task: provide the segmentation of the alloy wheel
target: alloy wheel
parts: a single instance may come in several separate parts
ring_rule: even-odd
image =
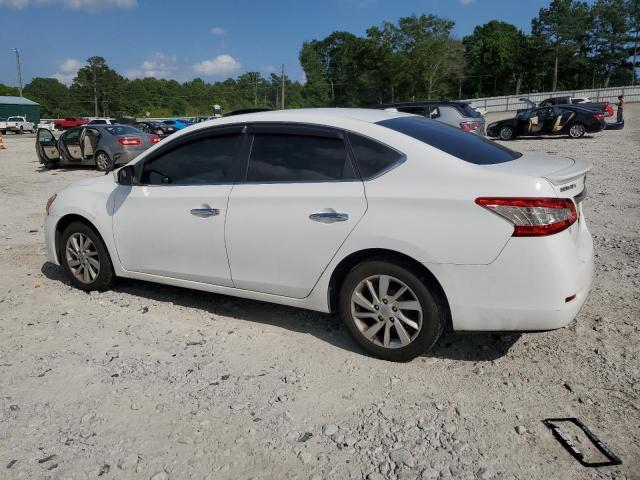
[[[351,298],[351,314],[354,322],[362,336],[374,344],[386,348],[398,348],[405,347],[414,341],[420,332],[423,321],[423,311],[417,296],[409,286],[395,277],[387,275],[375,275],[362,280],[353,291]]]
[[[575,124],[570,127],[570,134],[573,138],[577,138],[582,136],[583,135],[585,131],[583,126],[579,124]]]
[[[499,135],[502,140],[509,140],[511,139],[513,135],[513,131],[511,128],[505,127],[500,130]]]
[[[87,284],[92,283],[97,277],[100,271],[100,261],[98,252],[96,247],[92,240],[85,234],[80,232],[72,234],[67,241],[66,248],[66,257],[67,263],[72,274],[81,282]]]
[[[109,165],[109,159],[108,157],[105,153],[101,152],[97,155],[96,159],[96,163],[97,167],[101,170],[107,170],[107,169]]]

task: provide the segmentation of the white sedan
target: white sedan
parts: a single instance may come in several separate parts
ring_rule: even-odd
[[[520,154],[485,139],[435,121],[408,114],[362,109],[314,109],[262,112],[202,122],[169,137],[112,174],[75,183],[48,200],[45,232],[50,260],[61,265],[74,285],[85,291],[108,289],[119,276],[328,312],[337,311],[356,340],[366,351],[383,359],[406,361],[430,349],[447,326],[457,331],[518,331],[555,329],[566,325],[577,315],[590,289],[593,270],[593,243],[581,210],[588,164],[572,159]]]

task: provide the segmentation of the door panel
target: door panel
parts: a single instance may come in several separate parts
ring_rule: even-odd
[[[354,182],[282,184],[252,184],[236,185],[230,195],[226,234],[229,257],[234,283],[237,288],[298,298],[302,298],[308,295],[324,270],[365,212],[366,204],[363,184],[359,181]],[[329,223],[311,220],[310,215],[330,211],[348,214],[348,220]]]
[[[44,163],[52,161],[56,161],[60,159],[60,154],[55,137],[53,135],[48,129],[38,129],[37,134],[37,140],[36,144],[37,148],[37,152],[40,162]]]
[[[80,138],[81,138],[82,128],[78,128],[67,131],[60,137],[59,144],[60,142],[59,148],[66,150],[66,156],[70,162],[79,162],[83,160]]]
[[[126,270],[225,286],[233,286],[224,241],[224,231],[228,198],[232,185],[162,186],[148,186],[118,187],[116,191],[113,220],[114,239],[120,261]],[[208,209],[204,213],[196,209]]]

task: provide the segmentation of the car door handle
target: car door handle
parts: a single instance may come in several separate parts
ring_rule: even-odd
[[[311,214],[309,217],[311,220],[326,224],[348,221],[349,215],[346,213],[339,213],[332,209],[327,209],[327,210]]]
[[[201,217],[205,217],[216,216],[220,214],[220,210],[219,209],[211,208],[195,208],[190,210],[190,213],[195,216]]]

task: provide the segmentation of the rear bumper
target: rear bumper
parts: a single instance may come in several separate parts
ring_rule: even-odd
[[[439,278],[447,295],[451,310],[453,329],[459,331],[533,331],[557,329],[565,326],[576,317],[585,301],[590,290],[593,276],[593,241],[583,220],[570,228],[579,230],[575,240],[568,230],[547,237],[529,238],[511,238],[497,259],[489,265],[457,265],[437,266],[427,265]]]
[[[146,149],[135,150],[131,149],[121,151],[114,154],[114,164],[118,165],[122,165],[128,163],[146,150]]]

